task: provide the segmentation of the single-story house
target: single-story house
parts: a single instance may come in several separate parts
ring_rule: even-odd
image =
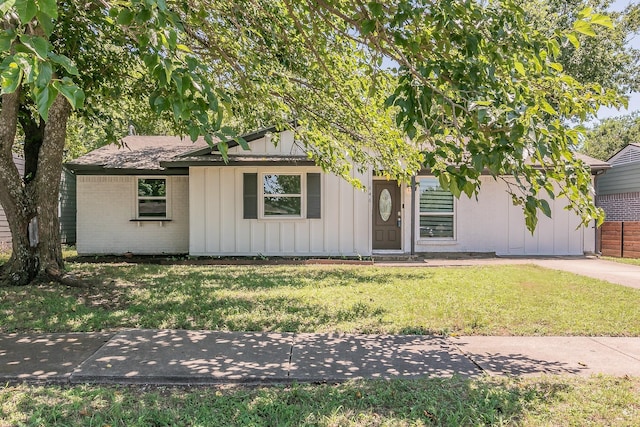
[[[581,227],[578,215],[563,209],[566,203],[560,198],[550,201],[553,219],[541,215],[535,234],[526,230],[522,208],[513,206],[505,183],[487,176],[482,178],[482,187],[478,198],[456,198],[439,187],[436,179],[426,173],[415,176],[415,186],[388,180],[371,172],[355,175],[366,187],[365,191],[356,189],[342,178],[323,172],[309,157],[290,131],[274,134],[273,128],[243,136],[252,150],[230,145],[227,164],[218,151],[204,144],[167,136],[127,136],[121,147],[113,145],[100,148],[68,164],[77,176],[77,249],[79,254],[189,254],[193,256],[368,256],[376,254],[400,254],[438,252],[494,253],[498,255],[578,255],[595,252],[595,228]],[[609,167],[606,163],[590,159],[593,172]],[[270,139],[278,137],[277,146]]]
[[[61,243],[71,244],[75,243],[76,235],[76,212],[75,175],[65,168],[63,168],[60,185],[59,204],[60,233]],[[0,207],[0,249],[11,246],[12,237],[4,210]],[[24,159],[14,154],[13,159],[21,176],[24,174]]]
[[[640,143],[631,143],[622,149],[608,160],[611,166],[610,170],[597,180],[597,203],[605,212],[607,221],[640,221]]]

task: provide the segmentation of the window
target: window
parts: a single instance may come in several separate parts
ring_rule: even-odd
[[[441,188],[436,178],[419,178],[420,196],[420,218],[419,222],[420,230],[420,238],[428,239],[431,238],[454,238],[454,203],[452,193]]]
[[[298,174],[263,174],[262,179],[263,211],[264,217],[283,216],[291,216],[300,217],[302,213],[302,175]]]
[[[167,218],[167,182],[165,178],[139,178],[137,187],[138,205],[138,218]]]
[[[243,173],[243,219],[272,218],[303,218],[314,219],[321,218],[321,173],[266,173],[262,174],[252,173]]]

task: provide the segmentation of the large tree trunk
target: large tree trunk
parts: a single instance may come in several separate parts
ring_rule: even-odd
[[[12,255],[9,261],[0,269],[0,284],[7,285],[23,285],[32,281],[35,276],[38,267],[35,252],[35,248],[30,245],[28,226],[31,220],[35,215],[34,203],[30,201],[24,188],[17,168],[13,161],[12,147],[15,139],[17,125],[20,93],[18,89],[15,93],[2,95],[2,104],[0,112],[0,202],[5,212],[12,235]]]
[[[22,180],[13,162],[11,148],[15,137],[18,109],[18,93],[2,96],[2,109],[0,113],[0,202],[5,211],[12,235],[12,255],[9,261],[0,268],[0,286],[19,286],[28,284],[39,276],[47,277],[60,275],[64,268],[59,233],[58,198],[67,123],[71,110],[69,102],[59,94],[49,111],[49,117],[43,133],[42,143],[38,152],[26,153],[26,156],[37,156],[37,160],[33,158],[24,160],[37,164],[34,177],[32,169],[29,179]]]

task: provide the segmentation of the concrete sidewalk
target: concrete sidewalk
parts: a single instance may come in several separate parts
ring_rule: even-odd
[[[173,330],[131,330],[112,334],[100,333],[52,334],[29,336],[10,334],[0,335],[0,381],[11,382],[154,384],[240,384],[306,382],[338,382],[359,378],[398,378],[449,377],[455,375],[474,377],[482,375],[599,374],[640,376],[640,338],[534,337],[470,337],[448,338],[425,336],[337,335],[280,333],[251,333]]]

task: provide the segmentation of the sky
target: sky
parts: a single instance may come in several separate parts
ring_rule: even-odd
[[[598,118],[602,119],[628,114],[632,112],[640,110],[640,92],[630,93],[628,109],[618,110],[611,108],[601,108],[598,113]],[[638,0],[615,0],[610,9],[616,11],[620,11],[630,4],[637,4]],[[638,34],[629,41],[630,46],[640,49],[640,34]]]

